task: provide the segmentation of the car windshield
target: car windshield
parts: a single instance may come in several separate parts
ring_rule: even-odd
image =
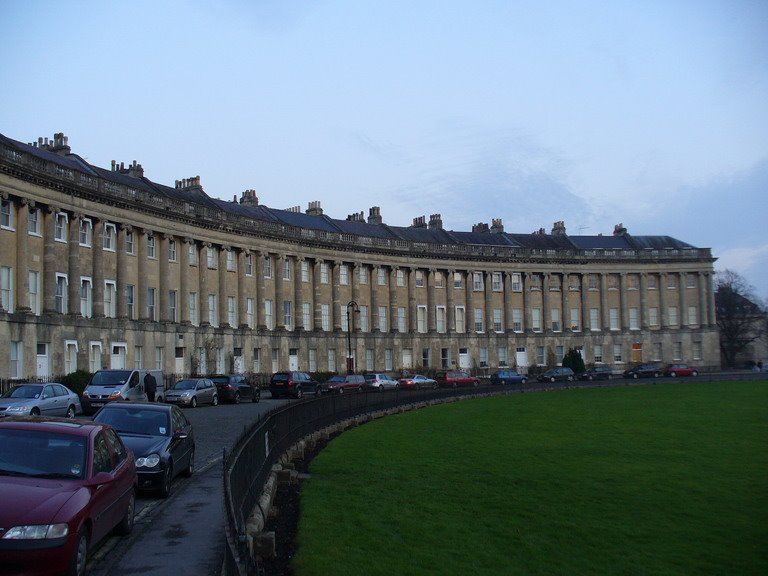
[[[105,423],[113,427],[118,433],[137,434],[157,436],[165,436],[169,435],[168,416],[167,411],[154,409],[127,409],[108,406],[103,409],[94,417],[94,421]]]
[[[211,377],[211,379],[214,383],[219,384],[225,384],[229,382],[229,379],[226,377]]]
[[[370,381],[379,379],[379,375],[375,374],[365,374],[364,376],[365,380]]]
[[[43,387],[42,385],[28,384],[20,385],[13,388],[2,395],[2,398],[29,399],[38,399],[42,393]]]
[[[330,382],[344,382],[345,380],[345,376],[339,375],[335,376],[333,376],[327,381]]]
[[[75,479],[84,478],[86,449],[84,437],[27,429],[0,429],[0,476],[22,476],[40,478],[70,478]]]
[[[179,380],[174,386],[173,390],[194,390],[196,386],[197,382],[196,380]]]
[[[131,371],[127,370],[114,370],[112,371],[99,371],[94,374],[90,382],[90,385],[101,386],[115,385],[124,384],[130,376]]]

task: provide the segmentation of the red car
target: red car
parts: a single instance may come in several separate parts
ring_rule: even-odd
[[[0,419],[0,555],[0,573],[30,576],[61,575],[83,576],[87,555],[93,545],[112,532],[127,534],[133,529],[137,479],[134,457],[111,427],[90,421],[27,416]]]
[[[664,370],[664,375],[669,377],[686,376],[697,376],[698,372],[696,368],[691,367],[687,364],[681,363],[674,363],[666,366]]]
[[[464,386],[478,387],[479,383],[479,379],[466,372],[459,370],[451,370],[440,372],[436,375],[436,380],[439,386],[444,387],[452,387],[454,388]]]

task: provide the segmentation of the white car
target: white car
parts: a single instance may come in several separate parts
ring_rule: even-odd
[[[83,412],[78,395],[60,383],[23,383],[15,386],[0,397],[0,416],[23,415],[64,416],[72,418]]]
[[[379,391],[389,388],[399,388],[399,382],[388,375],[383,373],[366,373],[364,376],[367,387]]]

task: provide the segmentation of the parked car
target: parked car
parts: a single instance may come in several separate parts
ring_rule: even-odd
[[[587,369],[577,375],[578,379],[583,380],[589,380],[612,379],[613,371],[612,367],[605,365],[598,365]]]
[[[416,374],[402,377],[399,380],[400,387],[408,389],[420,389],[425,388],[436,389],[438,385],[437,381],[431,378],[421,375]]]
[[[667,365],[664,369],[664,375],[669,377],[686,376],[698,376],[698,370],[684,363],[675,363]]]
[[[384,389],[395,388],[399,388],[399,382],[387,374],[383,373],[368,373],[364,375],[364,377],[367,387],[379,391],[383,391]]]
[[[23,415],[62,416],[73,418],[78,414],[82,413],[82,408],[79,396],[60,383],[24,383],[13,387],[0,397],[0,416]]]
[[[96,371],[89,382],[83,393],[83,410],[90,414],[94,412],[107,403],[113,401],[147,401],[147,396],[144,382],[148,373],[152,374],[156,382],[155,401],[162,402],[165,396],[163,371],[159,370],[153,370],[139,369],[135,370],[123,369],[105,369]]]
[[[662,364],[658,362],[651,362],[649,363],[645,363],[637,364],[626,370],[622,373],[624,378],[631,378],[635,379],[645,377],[653,377],[657,378],[662,376],[663,370]]]
[[[113,531],[123,535],[130,533],[133,527],[137,484],[137,477],[134,456],[112,428],[101,423],[52,417],[23,416],[0,419],[0,502],[0,573],[38,575],[84,574],[88,552],[100,541]]]
[[[214,406],[218,405],[219,398],[217,388],[209,378],[189,378],[177,381],[173,388],[167,391],[165,398],[165,402],[172,404],[184,405],[194,408],[200,404],[209,403]]]
[[[244,375],[240,374],[233,374],[229,375],[214,375],[210,377],[218,391],[220,401],[225,402],[239,403],[242,400],[250,400],[257,404],[260,400],[261,392],[259,388],[250,384]]]
[[[361,391],[366,385],[366,381],[364,376],[360,374],[350,374],[348,375],[335,375],[330,378],[324,383],[323,387],[326,391],[341,394],[347,391]]]
[[[541,382],[569,381],[573,381],[575,377],[573,370],[569,367],[556,367],[538,375],[537,380]]]
[[[319,383],[313,379],[309,373],[297,371],[274,372],[270,380],[270,393],[273,398],[278,398],[282,396],[291,396],[295,398],[300,398],[305,394],[312,393],[318,396],[321,392],[321,387]]]
[[[523,384],[527,384],[527,376],[519,373],[515,370],[511,369],[505,369],[503,370],[499,370],[493,373],[490,378],[491,385]]]
[[[176,406],[166,404],[146,403],[110,403],[105,406],[94,416],[93,420],[112,426],[126,445],[135,455],[139,489],[157,490],[163,498],[169,496],[173,479],[180,474],[189,477],[194,473],[195,459],[195,441],[193,427],[182,411]]]
[[[437,372],[435,380],[440,387],[453,387],[453,388],[465,386],[477,387],[479,384],[479,379],[465,371],[457,370],[451,370],[447,371]]]

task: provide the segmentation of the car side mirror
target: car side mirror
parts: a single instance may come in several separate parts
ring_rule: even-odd
[[[183,440],[187,438],[188,438],[188,434],[186,432],[182,431],[178,431],[173,434],[172,438],[175,440]]]
[[[87,484],[88,485],[93,487],[97,487],[114,481],[114,476],[112,473],[103,471],[96,474]]]

